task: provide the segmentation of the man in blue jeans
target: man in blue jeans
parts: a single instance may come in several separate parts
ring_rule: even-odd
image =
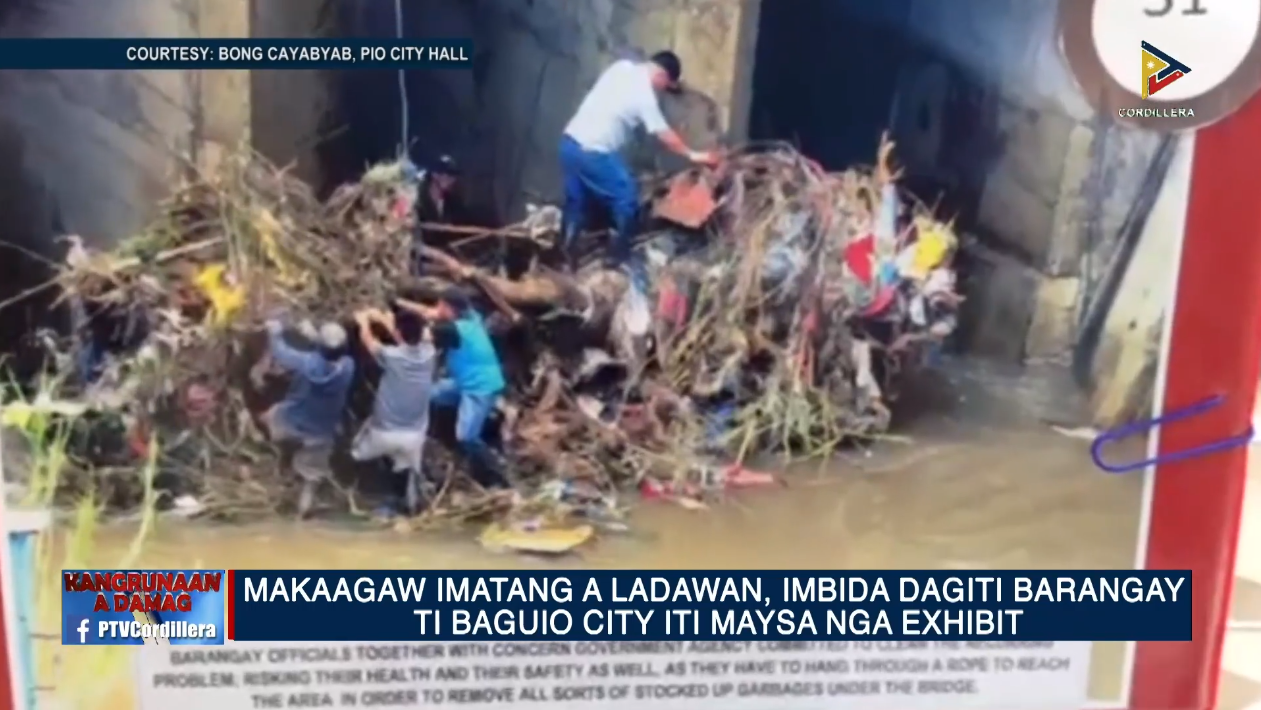
[[[447,376],[434,385],[430,400],[435,406],[457,408],[456,439],[470,466],[474,479],[487,489],[510,489],[510,485],[499,464],[498,458],[483,439],[483,432],[486,422],[496,407],[506,385],[499,357],[482,317],[473,307],[464,291],[458,287],[452,287],[444,293],[436,306],[431,307],[400,298],[397,306],[418,314],[433,323],[433,341],[438,348],[446,353]]]
[[[646,61],[630,59],[619,60],[606,69],[586,96],[564,131],[560,146],[560,162],[563,175],[565,196],[562,227],[563,249],[570,268],[575,268],[575,240],[582,229],[585,213],[593,199],[610,210],[615,233],[610,254],[618,264],[629,262],[639,203],[638,185],[620,152],[641,125],[668,149],[697,163],[711,165],[718,163],[718,155],[712,152],[691,150],[677,132],[669,127],[659,105],[656,92],[678,90],[682,63],[672,51],[661,51]]]

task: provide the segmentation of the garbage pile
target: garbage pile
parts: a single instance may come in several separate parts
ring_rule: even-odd
[[[513,501],[484,493],[467,477],[437,431],[426,451],[428,474],[439,490],[417,524],[492,519],[583,520],[616,528],[628,489],[695,508],[734,486],[763,484],[773,479],[742,467],[760,453],[825,456],[847,440],[877,438],[890,427],[889,400],[903,370],[953,331],[958,303],[950,262],[957,242],[951,228],[899,189],[885,141],[874,169],[829,173],[788,147],[734,153],[719,169],[690,169],[646,190],[648,227],[636,246],[639,279],[600,261],[606,240],[586,234],[587,257],[573,274],[561,269],[551,249],[559,227],[554,206],[533,210],[525,222],[481,235],[424,244],[419,276],[412,270],[412,209],[416,188],[402,165],[380,165],[321,202],[300,182],[256,157],[243,155],[175,191],[154,228],[108,252],[91,253],[76,244],[59,279],[63,292],[90,313],[137,314],[145,326],[107,357],[100,377],[86,390],[73,387],[74,356],[59,345],[56,400],[78,402],[122,430],[130,461],[110,459],[96,446],[83,467],[86,472],[148,460],[213,516],[269,515],[290,503],[294,488],[257,421],[277,393],[258,369],[265,345],[262,326],[269,317],[349,319],[358,308],[379,307],[400,295],[423,301],[454,281],[467,283],[482,296],[482,309],[509,332],[498,345],[511,380],[497,419],[498,443],[523,496]],[[358,511],[354,471],[340,477],[345,504]],[[525,269],[507,266],[508,253],[528,254]]]

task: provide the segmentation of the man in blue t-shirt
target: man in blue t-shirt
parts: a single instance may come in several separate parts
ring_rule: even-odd
[[[504,489],[510,487],[497,458],[483,438],[485,423],[496,407],[506,385],[500,360],[482,317],[472,306],[464,290],[454,286],[444,293],[436,306],[431,307],[400,299],[398,305],[419,314],[434,323],[433,339],[436,346],[446,353],[447,376],[435,383],[430,401],[437,406],[457,407],[456,439],[470,466],[473,477],[483,486],[492,489]]]

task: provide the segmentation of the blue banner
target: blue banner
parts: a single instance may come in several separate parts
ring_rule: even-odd
[[[472,41],[465,39],[418,39],[398,40],[320,39],[28,39],[0,39],[0,69],[404,69],[469,68],[473,54]]]
[[[1189,571],[861,572],[813,571],[787,572],[504,572],[262,571],[233,571],[231,627],[234,639],[242,641],[509,641],[818,640],[1062,641],[1145,640],[1182,641],[1191,640],[1191,575]]]
[[[225,636],[225,605],[228,581],[224,570],[62,570],[62,645],[223,645]]]

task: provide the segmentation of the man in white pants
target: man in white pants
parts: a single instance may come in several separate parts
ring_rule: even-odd
[[[563,174],[565,195],[562,231],[563,249],[572,269],[574,265],[574,244],[582,227],[586,211],[593,200],[602,204],[610,211],[616,235],[610,249],[614,260],[624,264],[630,259],[639,203],[638,185],[620,152],[640,126],[656,137],[666,148],[697,163],[712,165],[719,160],[715,152],[691,150],[677,132],[668,125],[660,108],[656,92],[678,90],[682,63],[672,51],[661,51],[645,61],[630,59],[619,60],[606,69],[586,96],[565,129],[560,143],[560,162]]]
[[[384,370],[378,386],[372,415],[363,426],[352,444],[351,457],[359,461],[387,458],[394,473],[406,476],[405,504],[408,514],[416,514],[420,506],[423,452],[428,433],[430,404],[436,355],[430,332],[418,315],[401,310],[398,315],[368,310],[356,315],[361,343]],[[395,345],[384,345],[377,337],[373,328],[374,323],[389,333]]]

